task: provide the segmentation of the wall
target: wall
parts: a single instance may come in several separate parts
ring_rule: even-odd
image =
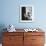
[[[31,27],[29,28],[33,27],[34,28],[38,27],[42,28],[46,33],[46,0],[0,0],[0,28],[1,26],[0,30],[0,32],[3,26],[3,28],[10,24],[12,24],[17,28],[27,28]],[[34,7],[34,11],[35,21],[30,23],[22,23],[19,21],[20,9],[19,10],[20,6],[21,5],[33,5]],[[40,25],[40,26],[39,27],[39,25]]]
[[[7,25],[12,24],[17,28],[25,28],[34,27],[38,27],[40,25],[42,27],[46,28],[46,4],[45,6],[46,2],[45,0],[40,1],[42,0],[1,0],[1,11],[0,20],[0,24],[3,24],[7,26]],[[33,5],[34,7],[34,11],[35,21],[30,23],[20,23],[19,21],[20,9],[19,11],[20,5]]]

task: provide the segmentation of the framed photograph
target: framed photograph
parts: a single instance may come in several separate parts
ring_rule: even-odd
[[[33,22],[34,20],[34,9],[33,5],[20,5],[20,22]]]

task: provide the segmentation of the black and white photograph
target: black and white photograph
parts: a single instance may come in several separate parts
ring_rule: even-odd
[[[27,5],[22,5],[20,8],[20,21],[23,22],[32,22],[33,20],[34,15],[34,11],[33,6],[29,5],[31,6]]]

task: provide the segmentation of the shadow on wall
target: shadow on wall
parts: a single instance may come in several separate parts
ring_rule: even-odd
[[[0,43],[2,43],[2,38],[3,34],[1,34],[7,30],[5,30],[3,29],[7,27],[3,24],[0,24]]]

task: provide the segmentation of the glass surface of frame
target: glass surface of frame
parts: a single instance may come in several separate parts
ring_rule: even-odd
[[[34,18],[34,9],[33,5],[20,5],[20,22],[33,22]]]

